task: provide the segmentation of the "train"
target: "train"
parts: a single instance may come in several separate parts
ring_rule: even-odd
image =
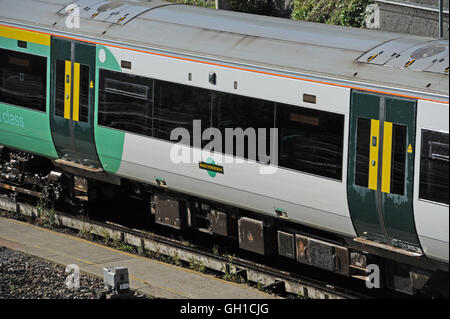
[[[204,232],[214,238],[226,238],[250,254],[314,267],[368,281],[370,264],[380,268],[381,286],[411,294],[429,293],[448,296],[449,205],[449,55],[448,40],[378,31],[289,20],[159,1],[71,0],[0,0],[0,187],[38,197],[48,185],[59,185],[62,199],[86,201],[118,188],[148,201],[148,210],[157,223],[181,231]],[[242,152],[238,147],[218,148],[229,136],[243,145],[258,144]],[[207,148],[208,135],[217,137],[216,148]],[[186,155],[190,160],[173,159],[178,152]],[[176,130],[187,134],[188,138],[173,137]],[[266,161],[267,149],[273,157]]]

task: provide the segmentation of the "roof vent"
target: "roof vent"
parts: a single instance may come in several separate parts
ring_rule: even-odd
[[[113,2],[107,3],[102,5],[99,7],[98,7],[97,11],[102,12],[103,12],[115,9],[122,6],[126,4],[125,2],[121,1],[115,1]]]
[[[59,13],[66,15],[71,13],[73,11],[65,10],[70,6],[78,6],[81,14],[80,17],[82,18],[118,24],[123,25],[139,15],[155,7],[147,4],[143,4],[126,1],[116,1],[94,0],[78,0],[59,10]]]
[[[413,59],[418,59],[431,57],[436,55],[446,50],[447,46],[443,44],[432,44],[434,45],[429,45],[418,49],[411,53],[410,57]]]
[[[401,68],[410,70],[431,72],[435,73],[448,74],[444,69],[448,67],[449,47],[445,41],[439,40],[424,41],[419,38],[401,38],[386,42],[375,48],[365,53],[357,59],[357,62],[396,68]]]

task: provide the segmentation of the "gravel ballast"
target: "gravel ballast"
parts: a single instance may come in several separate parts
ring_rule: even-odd
[[[80,285],[78,289],[69,289],[65,284],[68,274],[65,273],[65,267],[42,260],[42,259],[3,247],[0,247],[0,299],[93,299],[106,298],[103,280],[97,277],[80,273]],[[133,298],[143,298],[132,292],[128,295]]]

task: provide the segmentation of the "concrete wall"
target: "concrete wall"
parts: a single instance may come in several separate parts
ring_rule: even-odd
[[[426,36],[438,37],[439,24],[438,11],[439,0],[374,0],[374,4],[369,5],[368,10],[369,13],[366,20],[366,24],[368,28],[394,32],[407,33]],[[292,10],[292,4],[293,0],[271,0],[276,10],[276,15],[282,17],[289,18]],[[443,22],[443,36],[448,38],[449,32],[449,0],[443,0],[444,7]],[[215,0],[219,8],[230,10],[229,0]]]
[[[388,31],[407,33],[426,36],[438,37],[439,23],[438,12],[438,0],[396,0],[394,1],[376,0],[374,5],[371,5],[371,13],[366,20],[367,27]],[[449,0],[444,0],[444,11],[447,11],[443,15],[443,35],[448,38],[449,32],[449,16],[448,12],[449,4]],[[392,3],[397,3],[397,5]]]

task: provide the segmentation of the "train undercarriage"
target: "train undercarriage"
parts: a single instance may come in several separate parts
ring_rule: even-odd
[[[157,187],[115,177],[95,174],[78,168],[64,166],[45,158],[0,146],[0,187],[12,197],[21,194],[54,203],[64,203],[79,210],[86,210],[91,203],[102,203],[125,196],[133,196],[147,203],[147,210],[155,224],[172,229],[176,232],[186,232],[206,234],[221,241],[225,241],[238,250],[262,260],[279,259],[291,269],[295,269],[300,265],[364,281],[368,289],[387,288],[411,295],[427,296],[448,298],[448,264],[429,259],[424,256],[409,255],[381,246],[375,246],[350,238],[292,222],[284,216],[283,211],[277,212],[277,217],[269,216],[193,196],[171,191],[161,179]]]

